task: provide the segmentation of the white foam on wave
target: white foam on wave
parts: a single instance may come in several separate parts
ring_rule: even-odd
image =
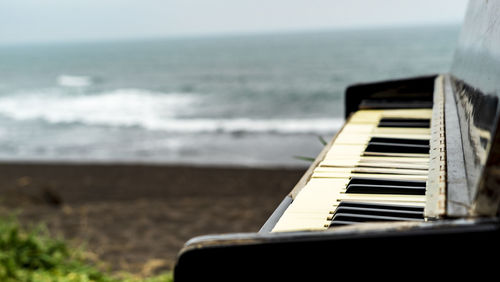
[[[59,86],[70,87],[87,87],[91,85],[92,85],[92,81],[91,77],[85,76],[64,75],[61,75],[57,77],[57,82]]]
[[[199,106],[200,96],[194,94],[178,93],[165,93],[136,89],[119,89],[92,95],[64,95],[56,90],[26,93],[17,93],[16,95],[0,96],[0,114],[9,118],[17,120],[43,120],[50,123],[79,123],[89,125],[118,127],[123,126],[138,126],[146,129],[182,133],[242,133],[249,132],[290,134],[332,132],[339,128],[343,122],[342,118],[283,119],[261,119],[239,118],[226,119],[208,118],[180,118],[185,113],[196,113],[196,107]]]
[[[113,125],[120,126],[139,125],[153,119],[161,119],[175,116],[189,106],[194,101],[194,97],[181,93],[173,93],[169,94],[139,89],[122,89],[90,95],[66,95],[56,89],[50,89],[37,92],[21,93],[5,96],[0,96],[0,114],[17,120],[40,119],[54,123],[66,123],[77,122],[100,125]]]
[[[148,123],[145,127],[149,129],[160,130],[165,130],[171,132],[202,133],[220,132],[221,133],[270,133],[291,134],[314,133],[321,133],[332,132],[338,129],[344,121],[340,119],[258,119],[237,118],[233,119],[178,119],[164,120],[159,123]]]

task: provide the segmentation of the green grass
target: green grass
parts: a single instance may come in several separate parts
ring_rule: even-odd
[[[63,240],[55,239],[49,236],[45,228],[41,226],[26,230],[20,227],[19,223],[12,217],[10,218],[0,218],[0,281],[40,281],[61,282],[100,281],[105,282],[110,281],[124,281],[128,282],[143,281],[148,282],[173,281],[172,274],[168,273],[143,279],[127,273],[121,273],[119,278],[101,270],[91,262],[86,259],[82,251],[70,248]]]
[[[309,162],[314,162],[316,158],[303,156],[292,156],[296,159],[303,160]],[[324,146],[325,146],[329,143],[321,136],[317,136],[318,139],[320,143]]]

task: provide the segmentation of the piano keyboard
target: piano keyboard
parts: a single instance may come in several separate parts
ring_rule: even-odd
[[[390,109],[386,110],[361,110],[354,113],[338,134],[332,145],[303,188],[300,190],[274,227],[272,232],[308,230],[321,230],[365,222],[390,221],[423,221],[426,202],[426,183],[429,172],[429,155],[430,149],[432,109]]]

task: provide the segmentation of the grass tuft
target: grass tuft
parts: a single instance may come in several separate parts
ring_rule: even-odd
[[[48,233],[47,229],[42,226],[35,227],[28,230],[23,229],[14,217],[0,218],[0,281],[19,281],[76,282],[99,281],[99,282],[116,281],[134,282],[139,281],[151,282],[168,281],[173,281],[171,273],[168,273],[148,278],[144,278],[136,277],[131,274],[126,274],[122,278],[118,278],[111,275],[100,270],[84,257],[83,252],[69,248],[67,244],[62,240],[51,238]]]

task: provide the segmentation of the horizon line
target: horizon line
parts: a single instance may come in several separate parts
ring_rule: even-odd
[[[165,34],[154,34],[143,36],[123,36],[102,38],[102,37],[87,38],[63,39],[33,40],[10,41],[2,42],[0,39],[0,47],[11,46],[44,45],[75,44],[102,43],[139,41],[164,40],[202,39],[217,38],[227,38],[244,36],[257,36],[295,34],[332,32],[353,31],[364,31],[377,30],[392,29],[396,30],[401,29],[438,27],[461,27],[462,23],[460,20],[455,22],[441,22],[419,23],[413,23],[397,25],[374,25],[330,27],[325,27],[297,29],[289,28],[289,29],[263,30],[226,31],[218,32],[211,32],[176,34],[167,35]]]

